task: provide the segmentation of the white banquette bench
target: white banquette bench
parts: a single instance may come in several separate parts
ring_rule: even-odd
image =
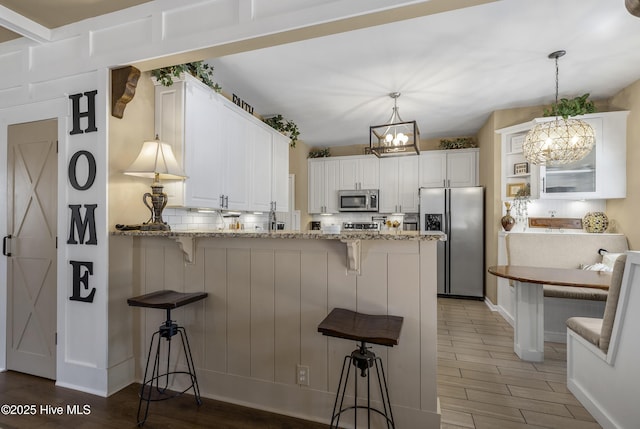
[[[616,260],[603,318],[572,317],[567,320],[567,387],[604,429],[636,429],[640,427],[640,408],[638,404],[638,395],[640,383],[640,342],[638,341],[637,328],[640,324],[640,314],[637,310],[640,306],[640,252],[630,251]]]
[[[558,268],[581,268],[603,263],[602,253],[607,253],[609,257],[629,250],[626,238],[623,234],[550,233],[510,233],[505,236],[506,254],[506,264],[513,265]],[[566,319],[575,316],[602,318],[608,292],[594,289],[544,285],[545,341],[566,342]],[[512,301],[509,308],[513,308]]]

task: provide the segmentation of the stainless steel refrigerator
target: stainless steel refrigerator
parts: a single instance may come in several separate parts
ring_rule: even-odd
[[[467,187],[463,188],[420,188],[420,227],[422,234],[431,231],[443,231],[447,236],[447,240],[438,242],[438,282],[437,291],[439,295],[477,298],[482,299],[484,294],[484,187]]]

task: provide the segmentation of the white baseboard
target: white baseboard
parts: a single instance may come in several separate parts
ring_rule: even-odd
[[[568,379],[567,383],[567,387],[576,398],[604,429],[622,429],[605,413],[602,410],[589,394],[582,389],[581,386],[571,379]]]
[[[544,334],[544,340],[545,342],[566,343],[567,341],[567,336],[566,332],[559,332],[545,331]]]
[[[485,296],[484,302],[491,311],[494,312],[498,311],[498,306],[493,303],[489,298]]]
[[[56,381],[55,386],[61,387],[70,389],[86,393],[102,397],[107,397],[106,391],[101,390],[97,389],[88,388],[82,385],[65,382]]]
[[[325,424],[329,424],[335,397],[333,393],[316,390],[302,386],[276,383],[240,376],[199,369],[198,374],[198,380],[202,397],[285,415]],[[441,416],[439,410],[429,411],[403,406],[393,405],[393,415],[397,427],[404,427],[439,428],[441,423]],[[373,400],[371,404],[381,409],[382,404]],[[352,417],[348,417],[345,421],[345,427],[349,427]]]
[[[116,365],[114,365],[108,369],[108,384],[107,395],[110,396],[131,384],[134,380],[135,368],[134,369],[135,362],[134,358],[130,357]]]
[[[515,323],[513,316],[505,310],[503,306],[498,305],[497,308],[498,313],[513,327],[514,327]]]

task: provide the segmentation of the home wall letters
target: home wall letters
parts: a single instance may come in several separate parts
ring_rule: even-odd
[[[89,245],[98,245],[95,222],[95,210],[98,204],[84,204],[84,217],[82,216],[81,209],[83,205],[79,204],[69,204],[68,206],[71,211],[67,244],[72,245],[84,244]],[[72,119],[73,127],[69,135],[97,132],[95,113],[95,98],[97,90],[69,95],[72,105]],[[88,191],[95,182],[96,174],[96,163],[94,155],[86,150],[79,150],[71,156],[68,167],[68,180],[74,189],[80,191]],[[93,261],[68,261],[72,267],[72,294],[68,300],[92,303],[97,289],[90,287],[90,277],[93,273]],[[78,181],[78,163],[81,157],[86,160],[88,173],[82,184]],[[87,111],[80,111],[80,102],[84,95],[87,100]],[[80,128],[80,121],[83,117],[87,119],[87,126],[84,130]],[[82,294],[82,290],[90,292],[86,295]],[[89,237],[85,241],[85,236]]]

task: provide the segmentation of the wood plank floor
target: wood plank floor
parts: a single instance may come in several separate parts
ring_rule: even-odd
[[[566,388],[566,344],[545,342],[545,361],[541,363],[522,362],[513,351],[513,329],[498,313],[490,311],[484,302],[443,298],[438,298],[438,390],[442,412],[442,429],[472,428],[477,429],[595,429],[601,427]]]
[[[90,405],[91,414],[87,415],[46,415],[38,412],[36,416],[6,416],[0,413],[0,429],[98,428],[117,429],[136,427],[139,384],[133,384],[108,398],[104,398],[55,386],[53,381],[9,371],[0,374],[0,404],[30,404],[58,406],[65,408],[69,405]],[[167,428],[186,429],[206,428],[227,429],[327,429],[325,425],[203,398],[203,404],[198,407],[192,395],[185,395],[170,400],[151,404],[148,419],[142,428],[149,429]]]
[[[442,413],[442,429],[472,428],[477,429],[593,429],[601,428],[566,388],[566,349],[564,344],[545,343],[545,362],[538,364],[523,362],[513,353],[513,330],[498,313],[491,312],[483,302],[442,298],[438,298],[438,393],[440,397]],[[55,386],[52,381],[10,371],[0,374],[0,404],[31,404],[59,406],[90,404],[92,413],[87,416],[56,416],[39,414],[35,416],[0,416],[0,429],[30,428],[135,428],[139,385],[132,385],[106,399]],[[203,406],[197,407],[191,395],[151,405],[150,414],[144,428],[224,428],[324,429],[328,426],[203,398]]]

